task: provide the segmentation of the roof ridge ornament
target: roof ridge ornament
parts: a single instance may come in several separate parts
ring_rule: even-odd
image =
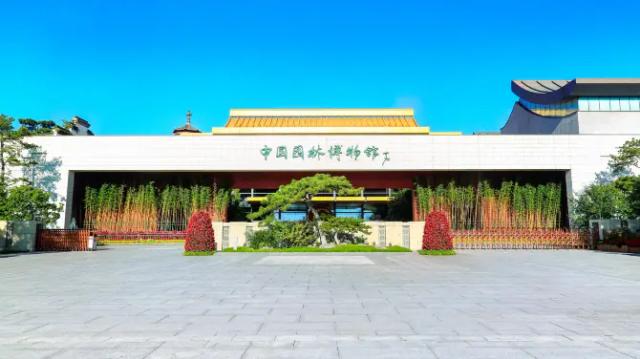
[[[186,124],[173,130],[173,134],[176,135],[194,134],[201,133],[201,131],[191,125],[191,121],[192,113],[189,109],[186,113]]]

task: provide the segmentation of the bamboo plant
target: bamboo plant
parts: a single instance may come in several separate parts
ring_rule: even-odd
[[[561,187],[557,184],[551,183],[534,186],[529,184],[521,184],[509,181],[503,181],[499,188],[492,188],[488,182],[481,182],[477,187],[469,186],[460,186],[451,181],[447,186],[439,185],[434,188],[417,186],[416,191],[416,202],[419,216],[422,220],[426,214],[432,211],[442,211],[446,213],[453,229],[457,230],[484,229],[552,229],[560,227],[561,199]]]
[[[224,221],[227,215],[227,209],[235,192],[225,189],[219,189],[215,183],[211,186],[196,185],[188,187],[169,185],[162,188],[156,187],[153,181],[143,185],[126,187],[122,185],[104,184],[97,188],[89,187],[85,188],[85,195],[84,228],[104,231],[117,232],[171,231],[184,230],[192,213],[196,211],[205,211],[209,213],[213,220]]]

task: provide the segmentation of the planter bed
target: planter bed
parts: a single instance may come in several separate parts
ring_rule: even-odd
[[[222,252],[321,252],[319,253],[328,252],[335,252],[333,253],[342,252],[411,252],[411,250],[407,248],[398,246],[391,246],[383,248],[380,248],[367,245],[348,245],[340,245],[330,248],[308,247],[273,248],[264,248],[256,249],[249,247],[225,248]]]

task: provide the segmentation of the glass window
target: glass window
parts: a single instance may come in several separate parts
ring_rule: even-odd
[[[588,101],[585,99],[580,98],[578,102],[578,107],[580,111],[588,111]]]
[[[336,217],[347,218],[362,218],[362,206],[359,204],[337,204],[335,208],[335,213]]]
[[[606,112],[610,111],[610,101],[608,98],[604,98],[599,100],[600,111],[602,112]]]
[[[640,98],[636,98],[630,98],[629,102],[630,107],[630,111],[640,111]]]
[[[374,205],[366,204],[365,203],[363,210],[363,217],[365,220],[369,220],[376,219],[376,208]]]
[[[600,108],[598,99],[594,98],[590,98],[588,99],[589,107],[589,111],[593,112],[594,111],[600,111]]]
[[[619,98],[611,98],[609,99],[610,107],[610,111],[615,112],[619,112],[620,110],[620,102]]]
[[[630,111],[630,107],[629,98],[620,98],[620,111],[626,112]]]
[[[280,213],[280,220],[283,221],[302,221],[306,220],[306,212],[303,213],[299,212],[294,212],[286,211]]]
[[[286,211],[278,211],[276,218],[282,221],[301,221],[306,219],[307,213],[307,209],[306,205],[302,204],[294,204],[289,207]]]

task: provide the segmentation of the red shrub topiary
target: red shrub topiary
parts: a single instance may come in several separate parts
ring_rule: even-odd
[[[453,250],[453,237],[449,223],[449,222],[445,213],[441,211],[435,211],[428,214],[425,221],[422,249],[427,250]]]
[[[185,245],[184,248],[186,252],[210,252],[215,251],[216,247],[214,233],[210,216],[207,212],[201,211],[193,213],[189,220],[185,241]]]

